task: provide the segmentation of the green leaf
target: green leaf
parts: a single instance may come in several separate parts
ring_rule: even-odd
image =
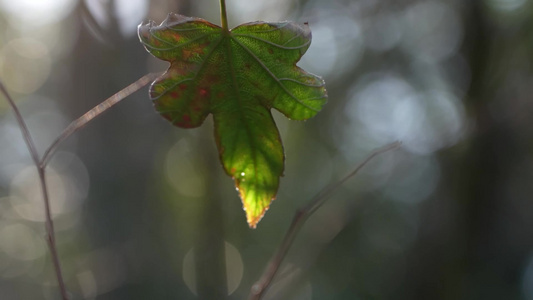
[[[156,57],[171,63],[169,69],[151,85],[150,95],[157,111],[174,125],[185,128],[199,127],[209,113],[213,114],[217,147],[225,172],[234,179],[245,209],[249,226],[254,228],[275,198],[284,167],[284,154],[279,134],[269,109],[275,108],[291,119],[304,120],[316,115],[328,100],[323,79],[298,68],[296,64],[309,47],[311,40],[311,33],[307,24],[287,22],[272,23],[258,22],[247,23],[227,31],[202,19],[170,13],[166,20],[157,27],[153,21],[139,25],[138,33],[141,41],[149,52]]]

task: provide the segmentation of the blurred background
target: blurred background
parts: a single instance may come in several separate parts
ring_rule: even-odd
[[[73,299],[245,299],[253,282],[258,279],[289,225],[294,212],[322,188],[346,174],[373,149],[397,140],[403,141],[403,149],[379,157],[346,184],[305,224],[266,299],[533,299],[533,1],[524,0],[400,0],[227,0],[230,26],[254,20],[310,22],[314,42],[298,65],[325,78],[330,100],[318,116],[305,122],[291,121],[273,111],[284,142],[287,163],[277,198],[256,230],[249,230],[232,180],[223,173],[217,157],[210,119],[199,129],[186,130],[173,127],[154,111],[145,88],[128,98],[63,143],[47,169],[59,252],[67,285]],[[170,11],[200,17],[219,25],[219,3],[214,0],[0,0],[0,77],[20,107],[41,155],[56,136],[74,119],[146,73],[165,70],[168,65],[148,55],[136,35],[137,25],[147,18],[160,23]],[[3,98],[0,102],[0,299],[60,299],[45,239],[43,206],[35,170],[12,113]]]

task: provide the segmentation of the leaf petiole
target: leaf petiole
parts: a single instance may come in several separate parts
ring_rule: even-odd
[[[226,9],[225,0],[220,0],[220,6],[221,20],[223,32],[225,33],[229,32]]]

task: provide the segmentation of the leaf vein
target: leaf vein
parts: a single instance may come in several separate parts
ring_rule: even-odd
[[[233,39],[241,47],[253,58],[254,58],[257,63],[270,75],[286,94],[287,94],[292,98],[303,106],[311,110],[318,112],[320,110],[307,105],[300,100],[290,92],[287,88],[272,72],[255,54],[239,41],[237,39]]]
[[[166,51],[175,50],[182,47],[190,44],[198,40],[200,40],[207,37],[208,36],[214,34],[216,34],[216,32],[211,32],[213,33],[207,33],[203,35],[196,38],[190,40],[181,44],[177,45],[173,47],[167,48],[161,48],[150,45],[146,43],[143,44],[148,48],[155,50],[162,51]],[[151,32],[150,31],[151,36],[157,39],[157,40],[161,40],[161,39],[157,37]],[[165,41],[165,42],[170,44],[173,45],[170,43]]]
[[[244,107],[242,101],[239,87],[237,77],[235,73],[235,69],[231,67],[232,65],[232,49],[231,45],[228,39],[227,46],[228,60],[230,67],[230,71],[232,79],[234,90],[236,94],[236,99],[239,104],[239,112],[241,119],[246,125],[244,126],[246,134],[250,142],[251,156],[253,164],[254,173],[253,175],[255,180],[253,181],[257,182],[258,171],[257,160],[257,151],[256,147],[257,147],[255,142],[254,137],[250,129],[250,126],[246,115],[243,111]],[[244,201],[246,199],[241,199]]]
[[[300,81],[295,79],[289,78],[279,78],[279,81],[289,81],[294,82],[301,85],[311,87],[321,87],[325,86],[325,83],[323,81],[319,84],[312,84]]]
[[[281,49],[288,50],[295,50],[303,48],[309,45],[311,42],[310,40],[298,46],[290,47],[275,43],[269,41],[252,35],[244,34],[233,34],[234,37],[245,37],[257,40],[276,47]]]
[[[282,29],[291,23],[289,22],[285,22],[280,26],[272,29],[266,30],[259,30],[253,31],[256,33],[265,33],[277,31]],[[271,24],[263,22],[257,22],[255,23],[249,23],[241,25],[232,29],[232,31],[239,28],[247,27],[251,27],[257,25],[264,24],[271,25]]]
[[[194,31],[205,30],[205,28],[175,28],[167,25],[166,26],[167,29],[177,32],[187,32]]]
[[[284,44],[283,42],[283,46],[287,45],[287,44],[296,39],[300,37],[301,37],[301,33],[299,33],[293,37],[285,42]]]

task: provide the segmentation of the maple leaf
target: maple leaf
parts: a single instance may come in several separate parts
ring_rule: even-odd
[[[295,65],[311,44],[311,33],[308,25],[289,22],[268,23],[264,22],[254,22],[243,24],[230,30],[226,30],[203,19],[174,14],[170,15],[158,26],[152,21],[141,24],[138,29],[139,38],[149,52],[157,58],[170,62],[170,68],[150,86],[150,96],[157,111],[174,125],[184,128],[192,128],[200,126],[209,113],[213,114],[216,142],[222,164],[226,173],[233,178],[241,198],[249,226],[255,228],[276,195],[284,167],[284,154],[280,136],[269,109],[275,108],[292,120],[304,120],[316,115],[327,101],[325,82],[319,77],[304,71]]]

